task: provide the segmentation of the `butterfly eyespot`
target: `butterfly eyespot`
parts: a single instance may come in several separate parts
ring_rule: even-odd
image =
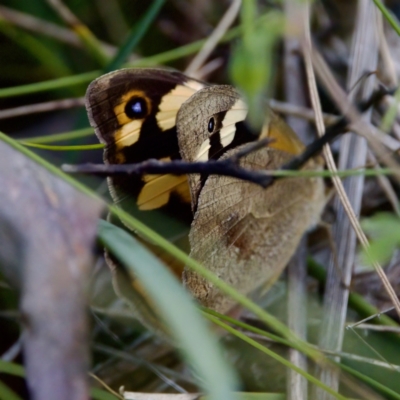
[[[145,99],[141,97],[132,97],[126,104],[125,108],[125,112],[128,117],[132,119],[139,119],[143,118],[148,115],[148,110],[147,103]]]
[[[208,132],[211,133],[214,131],[215,123],[214,117],[212,117],[209,119],[208,126]]]

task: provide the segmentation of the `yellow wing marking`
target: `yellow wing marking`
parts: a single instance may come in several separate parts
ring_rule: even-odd
[[[137,96],[145,100],[147,105],[147,109],[149,114],[151,113],[151,101],[146,95],[144,91],[136,90],[131,90],[122,96],[119,104],[114,107],[114,113],[116,117],[121,128],[115,132],[115,146],[119,149],[125,147],[130,146],[137,142],[139,138],[140,132],[144,119],[133,120],[126,115],[125,110],[126,103],[133,97]]]
[[[247,106],[243,100],[238,99],[235,103],[227,112],[222,122],[222,126],[220,130],[220,138],[222,146],[225,147],[229,145],[234,139],[236,131],[236,127],[235,124],[239,122],[244,121],[247,115],[248,110]],[[208,161],[208,152],[211,146],[209,138],[202,143],[198,152],[195,158],[195,161]]]
[[[185,85],[178,85],[172,90],[168,93],[162,97],[162,100],[159,106],[159,110],[156,116],[158,125],[162,130],[166,130],[171,128],[175,125],[176,121],[176,116],[179,109],[184,102],[192,95],[198,90],[205,86],[195,81],[190,81]]]
[[[184,201],[190,201],[189,188],[186,175],[180,176],[169,174],[164,175],[144,175],[143,178],[146,183],[139,195],[137,201],[138,208],[141,210],[149,210],[158,208],[168,203],[171,193],[174,192],[178,193]]]

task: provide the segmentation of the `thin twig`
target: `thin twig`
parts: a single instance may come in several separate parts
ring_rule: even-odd
[[[392,175],[399,172],[400,168],[395,170],[391,169],[367,169],[363,168],[348,170],[338,170],[334,172],[323,170],[301,170],[287,169],[263,170],[257,171],[245,169],[237,166],[237,170],[229,165],[234,161],[231,158],[227,164],[225,160],[212,160],[204,162],[187,162],[180,160],[175,160],[166,162],[155,159],[150,159],[143,162],[132,164],[80,164],[76,165],[68,164],[63,164],[62,169],[68,173],[75,173],[88,174],[100,176],[131,175],[135,174],[139,175],[146,174],[152,175],[165,174],[169,174],[182,175],[194,173],[209,175],[215,175],[228,176],[247,181],[259,185],[264,188],[268,187],[274,180],[286,178],[312,178],[316,177],[327,178],[337,177],[344,178],[355,176],[363,175],[367,177],[375,177],[379,175]],[[42,148],[50,150],[69,150],[78,149],[79,146],[43,146]],[[99,145],[83,145],[79,147],[86,149],[90,146],[91,149]],[[20,143],[34,147],[33,144],[20,141]]]
[[[121,174],[129,175],[130,174],[159,174],[163,173],[184,174],[192,173],[207,174],[214,174],[234,177],[261,185],[263,187],[267,187],[273,182],[274,178],[266,171],[255,171],[242,168],[238,165],[238,161],[243,157],[251,153],[264,147],[273,140],[267,138],[251,143],[240,151],[225,160],[209,160],[206,162],[186,162],[181,160],[177,160],[166,162],[152,159],[136,164],[117,164],[107,165],[101,164],[97,165],[93,164],[81,165],[63,165],[63,171],[70,173],[88,173],[103,176],[107,176]]]
[[[400,35],[400,29],[399,24],[397,20],[393,15],[389,9],[379,0],[373,0],[375,4],[379,9],[381,11],[385,18],[398,35]]]

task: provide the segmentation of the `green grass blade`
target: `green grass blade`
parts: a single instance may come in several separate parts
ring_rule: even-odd
[[[62,146],[50,145],[35,143],[22,141],[18,141],[23,145],[29,147],[55,151],[77,151],[92,150],[103,149],[105,144],[78,145],[64,145]]]
[[[90,393],[92,399],[95,400],[118,400],[120,399],[113,394],[104,390],[105,389],[95,388],[91,388]]]
[[[94,79],[101,74],[101,71],[93,71],[85,73],[51,80],[29,84],[13,87],[0,89],[0,98],[3,98],[42,92],[46,91],[55,90],[72,86],[76,85],[85,84],[89,82]]]
[[[64,141],[76,139],[95,135],[94,134],[94,130],[90,127],[79,129],[72,131],[66,132],[48,135],[44,136],[40,136],[29,138],[23,138],[16,140],[19,142],[25,142],[42,144],[58,142],[59,141]]]
[[[21,400],[23,399],[19,396],[12,390],[0,380],[0,399],[9,400]]]
[[[386,386],[358,371],[342,363],[341,363],[337,365],[339,365],[341,369],[356,377],[376,390],[381,392],[390,397],[387,398],[393,399],[400,400],[400,394],[397,393],[392,390]]]
[[[12,362],[7,362],[0,359],[0,373],[8,374],[19,377],[25,377],[25,371],[23,366]],[[114,400],[118,399],[117,397],[103,389],[97,388],[91,388],[91,398],[98,400]],[[5,397],[10,395],[10,389],[7,387],[3,388],[0,380],[0,399],[12,399],[12,393],[10,397]],[[19,399],[18,395],[17,397],[14,399]]]
[[[349,295],[349,307],[359,313],[361,317],[368,317],[372,315],[379,315],[379,319],[378,317],[372,321],[382,325],[397,327],[400,325],[388,316],[384,314],[381,314],[379,309],[369,303],[360,295],[356,293],[351,292]],[[307,260],[308,272],[311,276],[318,280],[321,284],[325,284],[326,280],[326,270],[319,264],[313,259],[310,256]]]
[[[325,363],[326,359],[320,352],[311,347],[308,343],[294,335],[289,328],[275,317],[264,310],[245,296],[239,293],[228,284],[220,279],[171,243],[156,233],[144,224],[119,208],[114,206],[109,206],[110,211],[124,222],[128,226],[139,233],[145,238],[158,245],[163,250],[170,254],[196,272],[207,279],[226,294],[230,296],[245,308],[249,310],[261,320],[278,333],[291,342],[294,347],[298,348],[318,363]],[[0,132],[0,140],[4,141],[47,169],[87,195],[98,199],[99,197],[91,190],[70,176],[64,173],[59,169],[17,142]]]
[[[104,73],[109,72],[114,70],[120,68],[131,52],[132,52],[142,39],[162,7],[166,0],[154,0],[148,10],[140,22],[138,26],[133,29],[132,30],[129,35],[128,38],[124,44],[120,49],[114,58],[106,67]]]
[[[137,276],[156,305],[161,315],[164,316],[171,333],[187,361],[202,379],[201,385],[205,392],[209,393],[210,398],[215,400],[235,398],[231,391],[237,389],[237,383],[233,372],[224,361],[216,340],[211,334],[200,314],[195,308],[193,300],[181,285],[161,263],[157,258],[125,231],[105,221],[100,221],[98,232],[99,237],[104,246],[108,248],[130,272]]]
[[[255,348],[261,351],[287,367],[292,369],[301,375],[305,378],[310,382],[321,388],[329,393],[335,398],[341,400],[347,400],[347,397],[343,396],[332,389],[310,374],[293,364],[283,357],[277,354],[268,348],[264,346],[256,341],[250,338],[243,333],[233,328],[216,318],[208,314],[208,318],[216,324]]]
[[[398,21],[382,2],[381,0],[373,0],[378,9],[380,10],[384,17],[392,27],[399,36],[400,34],[400,27]]]
[[[99,196],[90,189],[76,180],[70,176],[64,173],[56,166],[52,164],[35,153],[29,150],[29,149],[0,131],[0,139],[26,156],[46,169],[51,173],[67,182],[78,190],[92,198],[100,199]]]
[[[41,82],[0,89],[0,98],[10,97],[15,96],[46,91],[54,90],[80,84],[88,83],[101,75],[102,71],[98,70],[72,76]],[[139,67],[152,66],[172,61],[192,54],[198,51],[203,45],[206,39],[203,39],[153,56],[147,57],[125,65],[125,67]],[[221,40],[220,43],[228,42],[240,34],[240,27],[236,27],[229,30]],[[262,15],[256,22],[257,24],[263,22],[265,18]]]
[[[25,375],[23,366],[14,362],[6,361],[0,359],[0,373],[4,373],[20,377],[24,377]]]
[[[101,45],[96,37],[89,29],[86,25],[80,23],[73,26],[72,28],[78,36],[85,47],[95,60],[97,61],[100,66],[105,66],[109,62],[109,58],[103,49]]]
[[[10,25],[6,20],[2,20],[0,15],[0,32],[6,35],[33,57],[45,68],[50,76],[56,77],[63,76],[67,76],[72,73],[66,65],[65,60],[63,60],[58,53],[54,51],[54,48],[50,48],[48,43],[44,42],[33,35],[28,33],[21,29],[18,29]]]

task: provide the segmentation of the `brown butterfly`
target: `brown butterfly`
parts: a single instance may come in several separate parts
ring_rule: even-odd
[[[101,142],[105,143],[104,161],[111,164],[136,163],[151,158],[166,160],[182,159],[188,161],[222,160],[231,156],[251,142],[266,137],[275,139],[269,146],[241,158],[240,166],[253,170],[277,169],[305,148],[291,128],[271,110],[267,109],[265,122],[260,133],[256,136],[246,123],[247,106],[236,90],[228,85],[210,85],[187,77],[179,72],[156,69],[127,69],[111,73],[97,79],[88,88],[86,101],[90,122]],[[244,294],[249,294],[259,286],[274,283],[294,252],[304,232],[316,223],[326,200],[322,178],[290,178],[277,180],[266,189],[238,179],[224,176],[193,174],[187,176],[161,175],[114,177],[109,178],[110,191],[118,206],[128,209],[128,200],[135,198],[134,208],[149,210],[161,207],[175,212],[185,220],[190,199],[193,214],[190,235],[191,256]],[[235,304],[211,284],[190,270],[184,270],[183,282],[201,304],[223,313],[231,309]],[[310,159],[304,169],[321,169],[321,161]],[[140,301],[146,301],[146,296],[142,293]]]

